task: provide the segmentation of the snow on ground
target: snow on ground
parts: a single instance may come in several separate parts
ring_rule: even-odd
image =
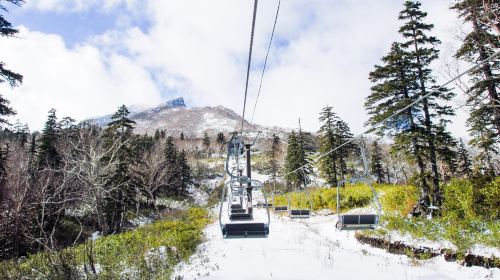
[[[223,239],[218,223],[211,224],[204,230],[208,241],[199,246],[196,254],[191,257],[188,263],[183,263],[177,266],[173,279],[177,276],[181,276],[185,279],[313,279],[418,279],[500,279],[500,269],[488,269],[480,267],[465,267],[453,262],[448,262],[441,256],[425,261],[416,261],[404,256],[390,254],[383,250],[359,243],[354,236],[354,232],[339,231],[335,229],[336,216],[314,216],[309,219],[294,220],[281,216],[271,215],[270,234],[268,238],[245,239]]]

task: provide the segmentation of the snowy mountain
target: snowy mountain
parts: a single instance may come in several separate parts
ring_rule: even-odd
[[[140,134],[147,133],[151,135],[158,129],[165,130],[168,135],[179,135],[182,131],[186,137],[200,137],[206,132],[210,135],[214,135],[219,132],[224,132],[226,133],[240,130],[242,117],[232,110],[219,105],[214,107],[195,107],[191,108],[187,107],[183,98],[180,97],[151,108],[139,108],[132,106],[129,108],[130,112],[130,118],[136,122],[135,132]],[[268,137],[275,133],[282,137],[287,132],[284,129],[275,127],[265,127],[258,125],[252,125],[245,120],[245,129],[253,131],[263,131],[263,136]],[[90,120],[90,121],[104,127],[110,120],[111,115]]]

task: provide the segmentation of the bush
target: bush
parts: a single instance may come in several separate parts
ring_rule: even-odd
[[[159,221],[132,231],[100,238],[95,241],[88,241],[80,245],[55,252],[44,252],[29,256],[24,260],[17,261],[13,260],[0,263],[0,273],[8,279],[31,278],[44,279],[137,279],[168,279],[174,266],[182,260],[186,260],[195,250],[197,246],[201,242],[203,234],[202,230],[209,222],[207,210],[200,208],[191,208],[182,214],[180,219]]]
[[[464,219],[471,219],[475,217],[474,204],[474,187],[471,181],[460,179],[455,179],[451,181],[451,182],[444,186],[443,215],[453,219],[459,220]]]

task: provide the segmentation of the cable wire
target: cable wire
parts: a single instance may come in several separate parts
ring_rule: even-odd
[[[437,90],[433,90],[422,96],[416,100],[405,107],[397,111],[393,114],[383,120],[377,125],[371,128],[366,130],[355,137],[354,137],[340,145],[321,155],[313,161],[317,163],[319,160],[346,145],[352,142],[356,139],[375,130],[377,126],[386,122],[396,116],[402,113],[411,107],[418,103],[424,99],[437,92]],[[500,56],[500,49],[493,54],[484,60],[469,68],[443,84],[439,88],[444,87],[458,79],[466,74],[479,67],[483,65],[492,61],[496,57]],[[306,164],[297,168],[287,173],[282,176],[283,178],[302,169]]]
[[[246,79],[246,80],[243,109],[242,118],[241,129],[241,133],[243,133],[245,118],[246,105],[248,89],[249,78],[251,62],[252,53],[254,37],[255,26],[258,0],[254,0],[254,7],[252,25],[250,43],[248,61]]]
[[[277,21],[279,14],[281,0],[279,0],[276,12],[275,18],[271,35],[266,55],[264,63],[262,72],[258,91],[252,114],[251,120],[251,124],[253,124],[254,118],[255,113],[261,90],[262,86],[263,79],[266,69],[268,58],[272,44],[273,39]]]

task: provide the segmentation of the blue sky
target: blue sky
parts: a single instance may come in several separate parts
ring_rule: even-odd
[[[60,116],[69,115],[79,120],[110,113],[120,104],[151,106],[182,95],[190,106],[225,106],[241,114],[253,0],[178,1],[164,0],[32,0],[21,8],[13,8],[7,18],[22,28],[18,39],[4,40],[0,46],[3,61],[26,77],[22,87],[7,90],[6,95],[18,112],[17,118],[36,129],[41,128],[49,108],[56,108]],[[309,0],[284,0],[281,5],[280,15],[255,118],[256,123],[294,128],[300,116],[305,129],[315,131],[319,127],[318,114],[325,105],[332,105],[337,113],[350,124],[354,132],[361,132],[367,117],[362,104],[371,86],[367,78],[373,67],[388,50],[392,41],[399,40],[397,16],[402,6],[400,0]],[[275,12],[277,0],[259,1],[248,108],[253,108]],[[456,45],[457,27],[460,23],[455,14],[448,9],[449,0],[423,0],[423,9],[429,13],[428,21],[434,23],[436,27],[433,33],[443,41],[441,57],[449,57]],[[465,136],[464,113],[453,120],[452,129],[458,136]],[[443,60],[438,60],[434,66],[436,78],[441,82],[445,79],[441,72]],[[464,100],[456,99],[457,104]]]

